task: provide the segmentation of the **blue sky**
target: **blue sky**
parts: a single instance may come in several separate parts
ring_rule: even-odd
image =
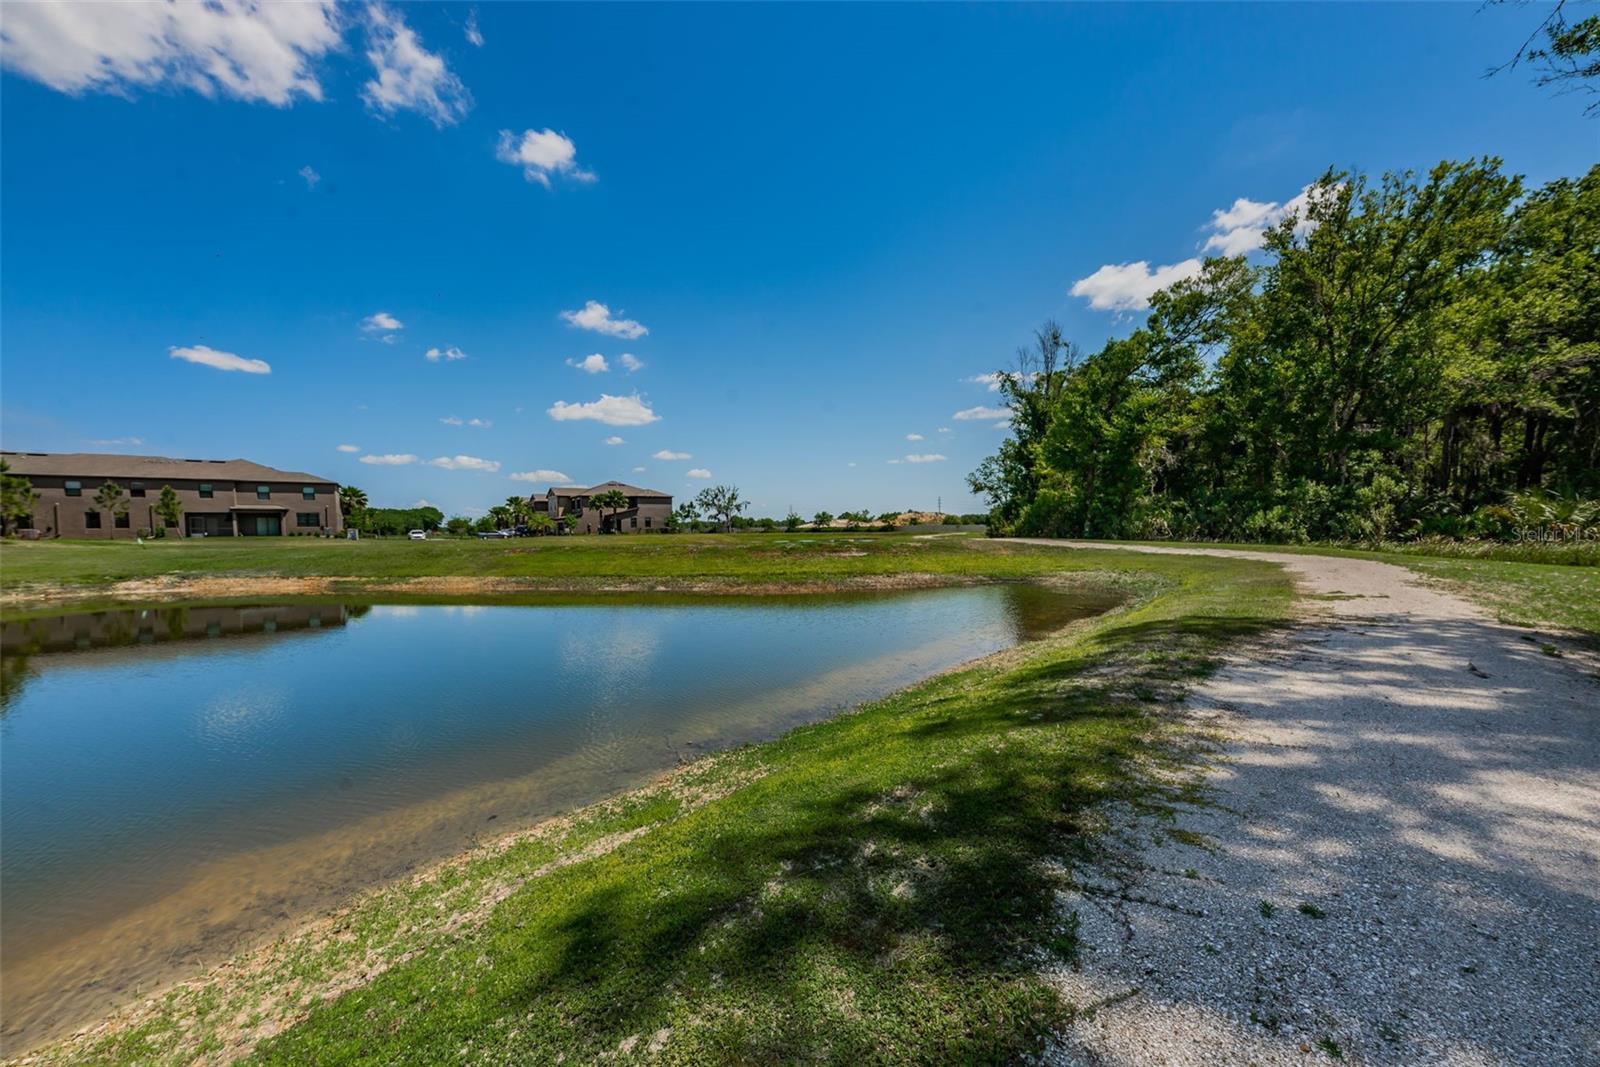
[[[1152,273],[1219,247],[1249,247],[1251,226],[1331,165],[1379,172],[1490,152],[1534,183],[1582,171],[1598,157],[1600,126],[1519,74],[1483,79],[1527,35],[1539,12],[1474,5],[784,6],[228,5],[223,8],[8,4],[0,28],[0,437],[5,448],[243,457],[361,485],[379,505],[430,503],[467,514],[563,475],[582,484],[618,477],[686,496],[710,481],[739,484],[757,512],[978,506],[963,478],[1005,432],[984,414],[997,397],[971,378],[1002,366],[1040,320],[1053,314],[1086,349],[1134,325]]]

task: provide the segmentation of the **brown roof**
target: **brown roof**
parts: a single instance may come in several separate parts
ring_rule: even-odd
[[[303,472],[283,471],[243,459],[220,460],[175,458],[94,453],[50,453],[5,451],[0,453],[13,473],[21,475],[103,477],[158,481],[164,479],[202,479],[209,477],[225,480],[291,481],[338,484],[335,480]]]
[[[634,496],[654,496],[669,497],[671,494],[657,490],[639,487],[618,481],[612,480],[590,487],[582,492],[590,496],[611,490],[621,490],[625,495]]]

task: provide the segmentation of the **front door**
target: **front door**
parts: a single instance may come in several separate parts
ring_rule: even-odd
[[[255,533],[259,536],[281,536],[281,516],[257,516],[255,520]]]

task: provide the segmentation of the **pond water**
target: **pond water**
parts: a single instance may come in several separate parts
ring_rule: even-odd
[[[1008,585],[888,594],[693,599],[640,597],[491,606],[326,603],[161,607],[5,622],[0,707],[0,894],[3,898],[4,1014],[11,1051],[180,969],[223,957],[274,927],[490,835],[605,796],[712,748],[773,735],[1110,607],[1111,596]]]

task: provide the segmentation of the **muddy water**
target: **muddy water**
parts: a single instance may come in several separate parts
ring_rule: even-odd
[[[3,693],[0,697],[0,809],[4,1044],[10,1054],[103,1012],[175,974],[211,963],[347,895],[498,833],[607,795],[712,748],[780,732],[1110,607],[1111,597],[1019,585],[903,593],[687,600],[646,597],[510,606],[412,606],[335,603],[137,609],[3,623]]]

